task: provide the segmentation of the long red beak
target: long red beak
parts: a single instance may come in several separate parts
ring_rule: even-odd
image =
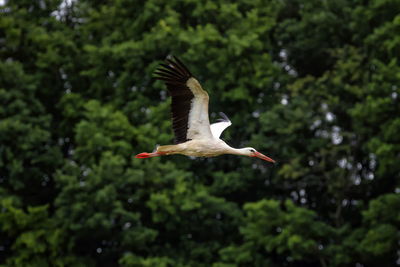
[[[261,153],[257,152],[255,152],[254,155],[254,157],[257,157],[266,161],[270,162],[275,163],[275,160],[272,159],[266,156]]]

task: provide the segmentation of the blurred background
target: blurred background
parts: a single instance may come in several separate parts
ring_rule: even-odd
[[[400,75],[400,0],[363,1],[325,0],[220,1],[202,0],[95,1],[91,0],[1,0],[0,8],[0,266],[7,266],[289,266],[400,266],[400,112],[399,97]],[[221,137],[234,147],[251,146],[278,161],[275,166],[257,159],[225,155],[208,159],[173,156],[143,160],[132,158],[135,154],[145,151],[151,152],[156,144],[171,144],[173,139],[170,118],[170,100],[165,86],[151,76],[155,69],[170,53],[180,58],[210,94],[210,120],[215,121],[219,111],[225,112],[234,123]]]

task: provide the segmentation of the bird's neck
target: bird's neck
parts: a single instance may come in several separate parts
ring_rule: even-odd
[[[230,146],[222,140],[220,140],[220,146],[222,146],[225,154],[239,155],[248,156],[248,152],[246,148],[234,148]]]
[[[233,148],[231,146],[228,152],[229,154],[238,155],[242,155],[247,156],[247,150],[244,148]]]

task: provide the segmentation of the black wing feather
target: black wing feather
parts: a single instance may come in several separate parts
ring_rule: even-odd
[[[230,122],[230,120],[226,114],[222,112],[219,112],[219,115],[222,117],[216,121],[220,122]]]
[[[187,80],[192,77],[192,75],[185,65],[177,58],[173,56],[173,59],[167,59],[165,64],[160,64],[155,73],[155,78],[165,82],[170,95],[172,97],[171,108],[172,122],[175,138],[175,143],[182,143],[188,141],[187,136],[189,114],[194,96],[191,90],[186,85]]]

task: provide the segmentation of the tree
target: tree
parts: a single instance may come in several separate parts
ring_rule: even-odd
[[[399,240],[399,149],[400,111],[398,107],[399,81],[399,1],[382,0],[371,3],[340,1],[168,1],[150,0],[143,3],[127,1],[7,1],[1,6],[0,33],[0,145],[0,266],[356,266],[394,265],[398,262]],[[210,117],[213,122],[218,111],[224,111],[234,123],[222,136],[232,146],[253,146],[277,160],[278,164],[274,166],[248,158],[228,156],[206,159],[194,159],[176,156],[140,160],[132,158],[135,153],[152,149],[157,144],[169,144],[173,140],[169,111],[170,102],[164,85],[152,78],[153,71],[168,54],[176,55],[186,64],[210,94]]]

